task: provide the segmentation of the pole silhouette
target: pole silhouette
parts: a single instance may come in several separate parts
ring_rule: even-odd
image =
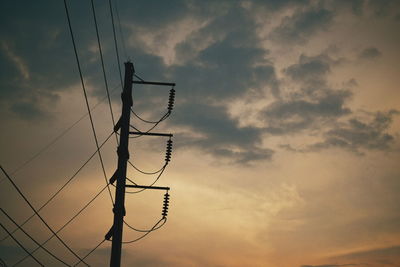
[[[115,126],[114,131],[118,131],[120,128],[120,142],[117,150],[118,158],[118,167],[111,180],[116,180],[115,201],[113,210],[114,214],[114,220],[113,225],[109,233],[112,235],[112,243],[110,265],[112,267],[119,267],[121,263],[122,234],[123,232],[123,218],[126,214],[124,205],[125,199],[126,173],[129,156],[129,152],[128,148],[129,140],[130,114],[130,110],[133,104],[132,97],[132,89],[134,70],[133,64],[130,62],[125,62],[125,74],[123,91],[121,95],[122,103],[122,113],[120,119]]]

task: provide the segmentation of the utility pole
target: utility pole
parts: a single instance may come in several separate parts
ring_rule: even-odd
[[[132,93],[132,88],[133,84],[138,84],[164,86],[171,86],[168,105],[168,111],[160,121],[164,119],[170,115],[172,110],[175,96],[174,83],[145,81],[136,75],[133,63],[126,61],[125,68],[124,88],[121,95],[122,103],[122,113],[120,118],[114,127],[115,132],[120,131],[120,135],[119,145],[117,150],[118,158],[118,164],[117,169],[108,182],[112,185],[116,180],[115,199],[115,203],[113,208],[114,218],[113,225],[105,236],[106,241],[112,239],[110,267],[121,267],[121,261],[122,237],[123,231],[124,217],[126,213],[125,208],[125,191],[126,187],[140,189],[165,190],[164,201],[164,205],[162,211],[162,219],[166,219],[169,202],[169,196],[168,192],[171,188],[152,185],[148,186],[133,184],[126,184],[127,165],[129,158],[129,135],[168,137],[166,155],[164,169],[170,161],[172,146],[172,134],[162,133],[145,132],[137,131],[139,132],[130,131],[130,123],[131,107],[133,106]],[[133,81],[133,76],[141,79]]]
[[[112,180],[116,179],[115,204],[113,209],[114,215],[114,220],[113,225],[108,235],[112,234],[112,244],[110,266],[113,267],[119,267],[121,262],[122,232],[123,234],[123,218],[126,214],[124,205],[125,199],[126,173],[129,156],[129,152],[128,148],[129,140],[130,116],[130,110],[133,104],[132,97],[132,90],[134,70],[133,62],[125,62],[125,74],[123,91],[121,95],[122,101],[122,113],[120,119],[115,126],[114,131],[118,131],[120,128],[120,139],[119,146],[117,150],[118,158],[118,166],[116,171],[111,179]]]

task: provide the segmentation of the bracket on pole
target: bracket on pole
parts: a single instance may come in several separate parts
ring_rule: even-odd
[[[129,134],[138,135],[156,136],[162,136],[169,137],[173,137],[173,134],[159,133],[144,132],[140,132],[130,131]]]
[[[163,190],[168,190],[166,191],[170,190],[170,187],[166,187],[152,186],[135,185],[126,185],[126,187],[132,188],[147,189]]]
[[[177,85],[174,83],[162,82],[158,82],[142,81],[133,81],[134,84],[145,84],[154,85],[169,86],[173,86]]]

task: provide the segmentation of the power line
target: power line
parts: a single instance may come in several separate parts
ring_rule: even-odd
[[[64,136],[74,127],[80,122],[87,116],[88,116],[88,112],[87,112],[83,115],[59,134],[47,144],[34,154],[27,160],[20,165],[11,172],[10,175],[13,175],[18,172],[25,167],[35,159],[47,150]],[[92,111],[98,107],[107,97],[104,97],[94,105],[91,109],[91,111]],[[115,86],[111,91],[112,92],[119,86]],[[1,178],[0,183],[4,181],[5,179],[6,178]]]
[[[37,245],[45,251],[54,258],[60,262],[67,266],[71,266],[61,259],[55,255],[47,249],[44,247],[38,242],[28,233],[8,214],[1,208],[0,209],[0,210],[9,220],[13,222],[13,224],[17,226],[18,228],[19,229],[27,236]]]
[[[68,9],[67,5],[66,0],[64,0],[64,5],[68,21],[68,24],[69,28],[74,51],[78,69],[82,87],[89,116],[96,147],[99,148],[96,132],[94,125],[94,122],[91,113],[87,95],[85,86],[81,69],[75,41],[74,37],[71,23]],[[98,150],[99,159],[101,164],[102,169],[106,183],[108,184],[104,165],[100,150]],[[111,191],[109,187],[107,187],[109,192],[110,197],[113,203],[113,199]]]
[[[121,67],[119,54],[118,50],[118,46],[115,29],[114,17],[113,14],[111,0],[109,0],[109,6],[111,18],[112,24],[113,33],[114,43],[116,54],[117,61],[118,65],[119,74],[120,78],[121,86],[123,89],[123,83]]]
[[[99,247],[107,240],[105,239],[104,239],[90,251],[82,258],[84,260],[85,259],[90,255]],[[76,266],[83,261],[81,261],[81,260],[79,261],[75,264],[73,265]]]
[[[151,124],[155,124],[160,122],[160,120],[156,121],[152,121],[144,119],[136,113],[132,110],[134,109],[131,109],[132,114],[137,118],[143,122]],[[166,119],[168,116],[169,115],[168,112],[166,113],[162,116],[163,119],[161,121]]]
[[[151,172],[147,172],[140,169],[136,167],[133,163],[129,162],[129,163],[134,169],[143,174],[148,175],[153,175],[159,173],[165,166],[165,165],[160,168],[159,170]]]
[[[114,3],[115,8],[116,12],[117,18],[119,29],[122,45],[124,55],[126,59],[128,59],[127,56],[126,51],[125,40],[122,30],[120,18],[119,14],[118,5],[118,0],[115,0]]]
[[[108,184],[100,190],[90,201],[86,204],[73,216],[61,227],[54,233],[48,239],[41,243],[42,246],[46,244],[48,242],[68,225],[78,216],[102,193],[108,186]],[[88,266],[84,261],[84,258],[78,258],[80,261],[81,262],[85,263]],[[22,259],[17,263],[18,264],[24,261],[27,257],[26,257]],[[39,248],[38,246],[36,249],[34,249],[32,253],[36,252]]]
[[[37,211],[30,202],[25,196],[19,188],[14,182],[8,174],[0,164],[0,167],[3,172],[16,190],[19,194],[25,201],[38,217],[53,234],[73,255],[79,259],[82,259],[60,238],[57,234],[48,224],[43,218]],[[88,266],[90,266],[86,264],[87,263],[84,263]],[[6,232],[10,234],[8,231]]]
[[[159,220],[150,230],[140,237],[130,241],[122,241],[123,244],[133,243],[138,241],[142,239],[152,232],[156,230],[157,229],[161,228],[166,222],[168,220],[165,218],[163,218]],[[161,223],[159,222],[162,222],[160,226],[157,226]]]
[[[10,233],[11,238],[28,254],[28,257],[30,257],[34,259],[40,266],[45,266],[32,254],[17,240],[3,225],[3,224],[0,223],[0,225],[9,235]]]
[[[125,223],[128,227],[129,228],[135,231],[140,232],[149,232],[157,230],[163,226],[164,224],[161,225],[155,228],[153,227],[150,229],[142,230],[144,229],[138,229],[133,227],[126,223]],[[156,224],[156,226],[159,222],[159,221]],[[165,219],[166,221],[166,218],[162,218]]]
[[[115,121],[113,112],[111,102],[108,85],[107,79],[104,62],[101,44],[99,34],[98,26],[96,16],[95,8],[93,0],[91,0],[91,5],[94,22],[96,31],[97,40],[99,51],[101,62],[102,69],[105,86],[106,91],[108,99],[108,102],[112,120],[113,126],[115,126]],[[115,135],[115,136],[117,144],[118,144],[118,138],[116,134]]]
[[[78,174],[90,161],[97,153],[97,149],[81,166],[64,184],[64,185],[59,188],[41,207],[37,210],[39,212],[45,207],[62,191]],[[21,225],[22,226],[23,226],[32,219],[35,215],[35,213],[34,213],[24,221]],[[99,149],[106,143],[113,134],[114,133],[111,133],[100,146]],[[0,240],[0,242],[1,242],[8,238],[8,236],[5,237]],[[12,231],[12,233],[13,233],[18,230],[17,228]]]
[[[142,131],[135,127],[136,126],[130,125],[130,127],[136,130],[137,132],[142,133],[147,133],[151,132],[154,128],[158,126],[158,124],[164,119],[159,120],[156,124],[155,124],[147,130],[146,131]],[[137,135],[139,136],[129,137],[130,138],[136,138],[141,136],[141,134]]]
[[[166,167],[165,165],[162,169],[162,170],[157,177],[149,186],[150,187],[154,185],[159,179],[163,173],[166,168]],[[139,193],[145,190],[146,190],[146,188],[142,188],[144,189],[141,189],[137,191],[126,191],[126,193],[133,194]]]

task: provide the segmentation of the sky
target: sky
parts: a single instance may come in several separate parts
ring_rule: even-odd
[[[174,134],[171,162],[155,185],[170,187],[170,206],[166,224],[137,242],[123,245],[122,266],[258,266],[275,267],[400,266],[400,81],[400,34],[400,1],[389,0],[308,1],[304,0],[204,1],[112,0],[112,6],[120,65],[117,60],[109,2],[105,0],[94,0],[108,89],[110,93],[114,117],[118,119],[121,111],[119,67],[124,75],[123,61],[134,62],[136,74],[144,80],[175,82],[176,97],[173,113],[153,130]],[[2,1],[0,5],[0,163],[36,209],[46,202],[96,150],[92,129],[87,116],[75,124],[87,111],[63,1]],[[99,143],[109,138],[113,128],[90,1],[68,0],[68,6],[83,77]],[[101,149],[107,178],[103,174],[98,155],[94,156],[69,185],[39,213],[53,229],[58,229],[105,187],[105,180],[112,176],[117,166],[116,141],[113,135]],[[109,193],[105,189],[84,211],[58,234],[79,255],[84,256],[101,241],[112,225],[113,213]],[[125,220],[135,228],[149,229],[160,219],[164,191],[146,190],[139,194],[127,194]],[[166,138],[141,136],[130,140],[130,160],[137,168],[149,172],[155,171],[164,165]],[[167,110],[169,88],[133,85],[133,110],[147,120],[157,121]],[[2,173],[0,187],[1,208],[20,224],[33,213]],[[0,259],[11,266],[27,254],[9,238],[0,243]],[[93,266],[109,266],[111,243],[105,241],[86,261]],[[41,243],[52,234],[37,217],[22,227]],[[71,265],[78,260],[53,238],[46,247]],[[157,176],[144,175],[129,166],[127,177],[142,185],[151,184]],[[33,254],[47,266],[63,266],[42,251]],[[32,252],[36,245],[19,231],[14,236]],[[130,123],[143,132],[152,127],[132,116]],[[125,227],[123,240],[130,241],[143,235]],[[1,213],[0,223],[10,231],[16,227]],[[27,259],[19,266],[35,266],[33,259]],[[7,235],[0,229],[1,238]]]

